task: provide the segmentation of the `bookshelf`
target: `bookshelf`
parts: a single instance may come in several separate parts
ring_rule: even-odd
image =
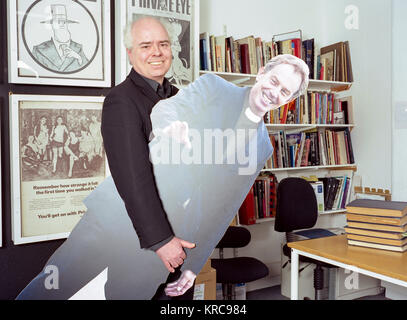
[[[294,167],[263,169],[260,174],[272,173],[276,175],[285,175],[289,176],[298,175],[304,175],[308,172],[322,171],[333,174],[336,170],[349,170],[353,179],[353,173],[357,171],[357,163],[352,164],[320,165],[314,166]],[[350,133],[355,126],[354,122],[349,124],[265,124],[269,133],[283,131],[288,134],[293,133],[305,132],[314,129],[341,129],[348,128]],[[347,91],[352,87],[352,83],[335,81],[317,80],[310,79],[309,83],[308,92],[313,92],[332,93],[336,94]],[[205,71],[200,71],[200,75],[207,74],[214,74],[222,78],[239,86],[253,86],[256,81],[256,75],[236,73]],[[334,209],[332,210],[327,210],[319,213],[320,216],[326,216],[346,213],[346,209]],[[256,225],[275,221],[275,217],[267,217],[263,218],[257,218],[255,223]],[[353,113],[352,107],[349,111]],[[353,120],[353,114],[351,116]]]
[[[261,170],[261,173],[289,171],[296,171],[311,170],[332,169],[348,169],[354,171],[356,171],[357,167],[356,164],[346,164],[342,165],[338,165],[320,166],[297,167],[291,168],[279,168],[265,169]]]
[[[351,135],[354,126],[352,97],[343,98],[338,94],[350,90],[353,83],[353,76],[348,42],[340,42],[317,50],[313,39],[303,41],[301,29],[293,32],[274,36],[272,41],[267,42],[258,37],[250,36],[238,40],[227,36],[213,36],[205,32],[200,34],[200,75],[214,74],[238,86],[250,87],[255,85],[259,68],[275,55],[286,53],[292,54],[304,60],[310,69],[310,78],[307,93],[294,102],[268,114],[264,119],[274,150],[273,155],[268,161],[244,203],[244,221],[249,225],[253,223],[258,224],[274,221],[270,214],[273,199],[267,199],[274,191],[274,185],[272,176],[276,176],[278,180],[290,176],[313,176],[316,182],[320,177],[329,188],[326,193],[330,196],[324,199],[326,210],[318,214],[323,215],[332,215],[347,212],[343,207],[350,198],[353,176],[357,168],[354,158]],[[255,220],[250,210],[255,203]],[[331,188],[333,179],[336,186]],[[340,169],[342,174],[336,174]]]

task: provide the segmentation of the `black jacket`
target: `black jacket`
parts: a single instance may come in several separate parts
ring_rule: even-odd
[[[103,106],[101,131],[112,177],[113,177],[116,187],[126,206],[127,211],[139,238],[141,248],[148,248],[174,235],[159,197],[152,166],[150,161],[148,144],[152,129],[150,115],[153,107],[161,99],[158,95],[144,79],[132,69],[125,81],[112,89],[106,97]],[[178,90],[175,86],[171,86],[171,96],[175,95]]]

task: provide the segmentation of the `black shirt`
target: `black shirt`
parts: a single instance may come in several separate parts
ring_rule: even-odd
[[[163,84],[161,86],[157,81],[144,77],[143,75],[139,74],[153,89],[162,99],[166,99],[166,98],[170,97],[171,93],[170,82],[167,80],[169,79],[164,78]]]

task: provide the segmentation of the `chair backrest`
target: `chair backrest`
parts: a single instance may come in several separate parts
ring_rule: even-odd
[[[314,190],[308,181],[295,177],[289,177],[280,182],[277,189],[277,200],[276,209],[275,230],[279,232],[290,232],[296,230],[311,228],[316,224],[318,213],[318,209],[316,197]]]
[[[241,227],[229,226],[227,230],[222,238],[216,247],[217,248],[240,248],[245,247],[249,243],[251,239],[251,235],[249,230],[245,228]]]

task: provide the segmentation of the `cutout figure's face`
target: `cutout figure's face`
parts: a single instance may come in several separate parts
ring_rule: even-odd
[[[172,54],[170,40],[167,32],[161,24],[151,19],[147,19],[137,22],[133,27],[132,33],[133,37],[133,46],[131,50],[127,50],[130,62],[138,73],[145,77],[156,81],[162,84],[165,75],[168,71],[172,62]]]
[[[301,83],[301,75],[295,71],[294,66],[284,63],[274,66],[269,72],[264,72],[264,68],[261,68],[256,78],[257,82],[251,90],[249,102],[254,111],[255,114],[264,114],[263,110],[267,110],[267,111],[276,109],[290,101],[293,95],[299,90]]]

